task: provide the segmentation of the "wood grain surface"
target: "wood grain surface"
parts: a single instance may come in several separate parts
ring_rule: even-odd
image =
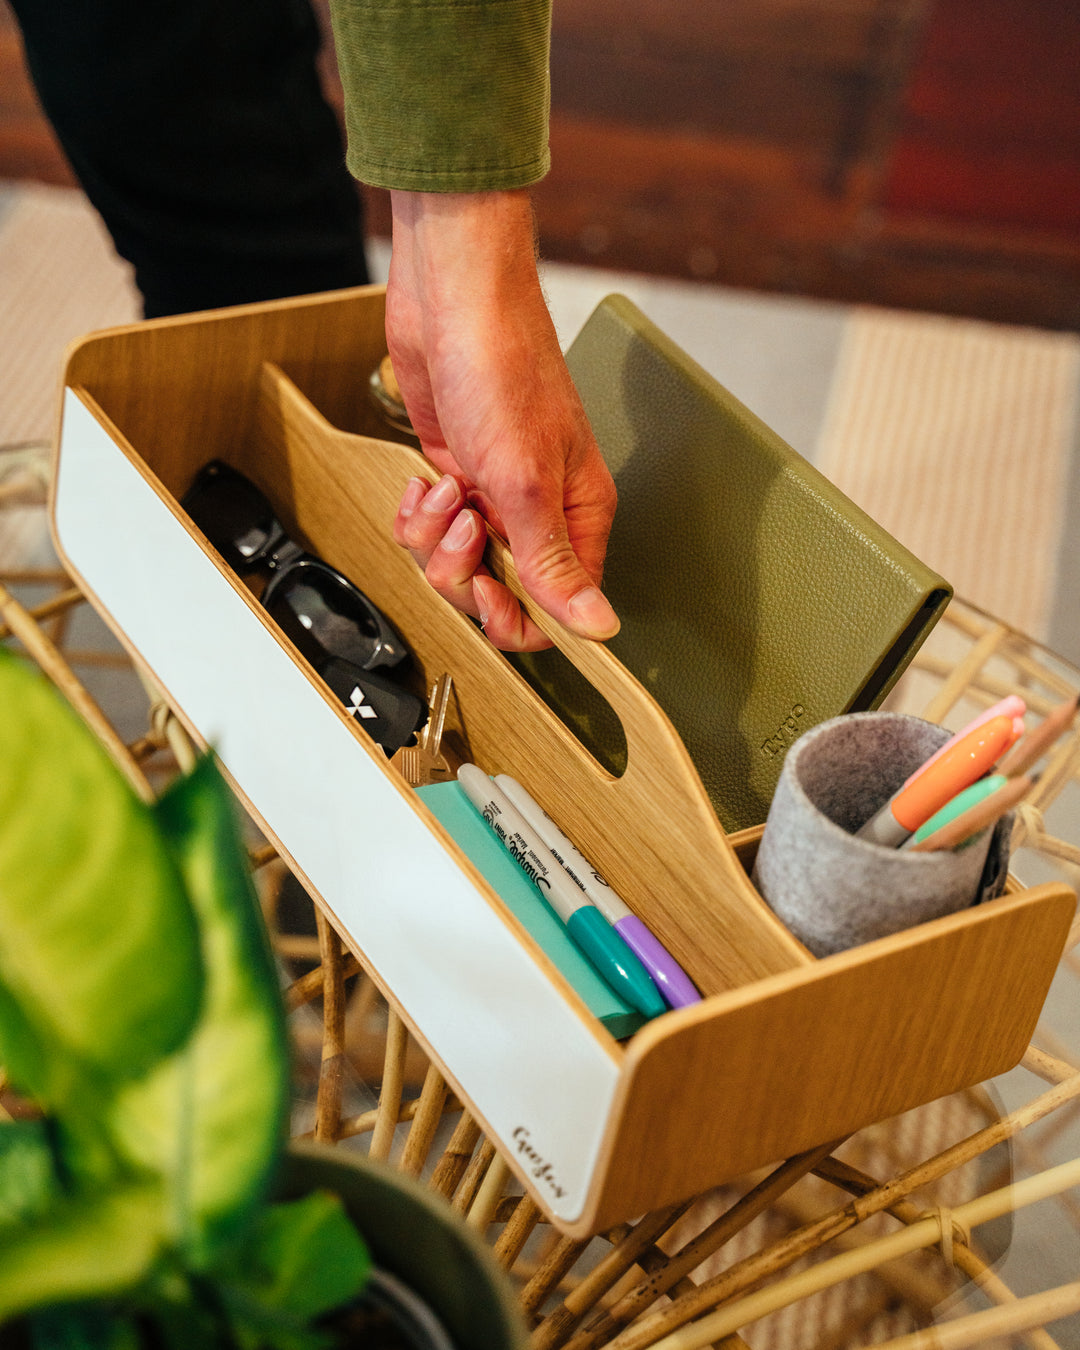
[[[409,445],[383,439],[365,382],[384,354],[381,289],[371,289],[137,325],[90,337],[71,351],[65,380],[117,428],[117,439],[181,521],[178,499],[198,467],[218,455],[249,474],[269,493],[289,530],[360,585],[402,631],[414,652],[424,687],[445,670],[455,679],[444,744],[448,754],[525,780],[710,997],[649,1024],[620,1051],[622,1082],[584,1214],[567,1230],[580,1236],[1003,1071],[1016,1063],[1026,1046],[1068,932],[1076,897],[1059,883],[1011,892],[996,901],[816,963],[781,926],[747,879],[756,831],[725,838],[684,749],[661,710],[603,646],[582,641],[534,610],[535,619],[608,700],[623,722],[629,751],[627,772],[617,779],[601,769],[470,621],[434,594],[408,555],[392,543],[390,525],[405,481],[427,465]],[[489,552],[492,569],[520,592],[507,550],[493,538]],[[491,893],[493,920],[516,926]],[[386,763],[387,791],[407,791]],[[342,935],[362,958],[363,935]],[[469,1084],[453,1082],[467,1101]]]

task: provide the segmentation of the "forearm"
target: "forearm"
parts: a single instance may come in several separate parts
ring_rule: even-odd
[[[527,190],[459,195],[393,193],[394,245],[387,299],[387,335],[396,373],[425,455],[442,473],[458,480],[460,491],[408,502],[396,534],[424,567],[433,585],[460,607],[480,615],[493,641],[508,648],[547,645],[509,596],[482,574],[483,533],[473,526],[445,537],[454,547],[438,544],[466,504],[478,509],[511,544],[522,582],[544,609],[585,636],[610,637],[618,628],[617,620],[598,589],[615,502],[614,484],[597,448],[564,361],[538,279],[531,208]],[[481,594],[470,583],[475,573]]]
[[[508,320],[520,323],[526,315],[547,326],[550,322],[538,279],[534,217],[527,189],[465,193],[428,193],[397,191],[391,193],[395,278],[407,278],[407,287],[394,288],[394,299],[405,302],[410,295],[424,297],[424,315],[442,320],[449,313],[472,313],[476,325],[489,325]]]

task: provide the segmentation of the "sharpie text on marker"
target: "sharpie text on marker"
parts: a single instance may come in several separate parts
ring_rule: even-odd
[[[571,938],[615,992],[634,1008],[651,1018],[665,1011],[666,1004],[638,958],[569,876],[498,786],[474,764],[462,764],[457,778],[467,796],[564,924]]]
[[[701,1001],[701,995],[680,965],[646,925],[615,892],[604,878],[519,782],[510,776],[499,774],[493,780],[537,834],[566,872],[612,926],[641,962],[669,1006],[682,1008]]]

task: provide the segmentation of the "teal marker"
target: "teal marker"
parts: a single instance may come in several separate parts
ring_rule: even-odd
[[[1001,774],[993,774],[978,780],[957,794],[922,825],[918,828],[906,843],[913,844],[920,842],[955,819],[964,812],[982,801],[1007,783],[1009,779]]]
[[[498,786],[476,765],[462,764],[457,777],[466,795],[566,928],[567,933],[610,987],[633,1007],[650,1018],[666,1011],[666,1004],[643,965],[599,911],[585,897],[540,838]]]

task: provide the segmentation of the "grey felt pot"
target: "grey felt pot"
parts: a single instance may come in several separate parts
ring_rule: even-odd
[[[917,718],[897,713],[867,712],[836,717],[806,732],[788,751],[762,837],[754,869],[754,885],[785,924],[815,955],[824,956],[888,935],[966,907],[1001,891],[1007,874],[1007,822],[960,850],[922,853],[890,848],[855,837],[854,833],[950,735],[947,730]]]

